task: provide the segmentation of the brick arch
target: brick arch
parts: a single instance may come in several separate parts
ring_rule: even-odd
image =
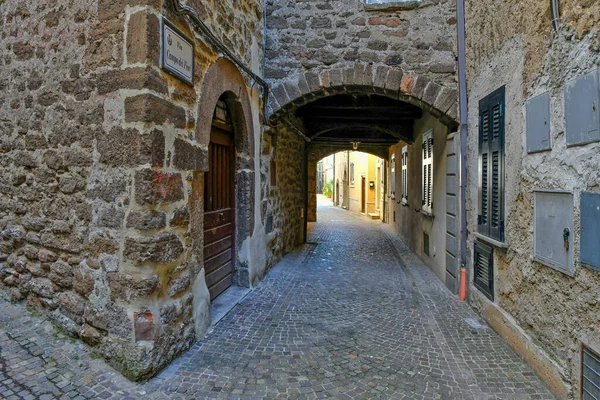
[[[272,86],[272,94],[269,99],[270,119],[274,122],[282,116],[312,101],[332,95],[343,93],[379,94],[415,105],[437,117],[443,123],[454,128],[458,125],[458,93],[456,89],[446,87],[437,83],[426,76],[383,65],[379,66],[374,66],[370,64],[358,63],[351,67],[340,67],[316,71],[307,71],[295,76],[278,81]]]

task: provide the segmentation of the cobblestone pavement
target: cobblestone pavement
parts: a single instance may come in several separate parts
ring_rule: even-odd
[[[313,225],[308,244],[289,255],[194,347],[151,381],[140,384],[129,382],[91,353],[86,346],[57,332],[49,322],[5,301],[0,301],[0,398],[16,399],[91,398],[204,399],[309,399],[326,398],[349,399],[546,399],[554,398],[532,371],[468,306],[448,293],[441,283],[384,224],[337,208],[320,206],[318,223]]]

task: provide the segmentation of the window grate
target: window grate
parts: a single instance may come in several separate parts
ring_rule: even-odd
[[[584,346],[583,349],[582,388],[582,394],[583,400],[600,400],[600,357],[592,352],[591,350]]]
[[[477,288],[492,301],[494,300],[493,291],[494,284],[493,279],[493,251],[492,247],[476,240],[475,244],[474,255],[474,283]]]

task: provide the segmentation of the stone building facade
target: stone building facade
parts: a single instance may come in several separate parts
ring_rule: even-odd
[[[367,4],[361,0],[223,0],[151,0],[31,1],[0,1],[0,292],[43,311],[67,331],[92,346],[113,365],[134,380],[152,376],[204,334],[210,322],[211,287],[204,239],[214,234],[205,211],[212,168],[210,152],[218,130],[229,132],[232,182],[231,282],[240,286],[255,286],[283,255],[305,240],[307,222],[316,220],[316,165],[321,158],[360,145],[359,150],[382,158],[385,191],[380,206],[381,215],[454,293],[458,292],[460,231],[457,54],[456,1],[436,0]],[[560,15],[553,14],[546,1],[503,2],[467,0],[468,174],[467,192],[469,300],[532,364],[562,399],[580,395],[582,346],[600,352],[598,303],[600,284],[597,271],[581,263],[582,198],[598,192],[598,140],[573,143],[569,138],[567,90],[599,66],[598,5],[575,0],[561,0]],[[504,215],[502,235],[496,238],[481,233],[482,180],[479,129],[491,94],[502,93],[503,105],[499,108],[505,137],[502,202],[492,206]],[[574,261],[572,271],[566,274],[534,260],[536,195],[559,189],[572,198],[572,227],[565,240]],[[194,43],[194,84],[185,83],[161,69],[161,23],[163,16]],[[395,122],[384,126],[373,118],[360,138],[316,124],[312,113],[340,111],[338,123],[348,128],[354,110],[371,110]],[[548,99],[548,143],[529,151],[531,106],[541,96]],[[493,250],[492,286],[485,295],[474,279],[480,269],[474,250],[483,244]]]
[[[590,239],[598,247],[598,238],[586,234],[581,206],[586,193],[599,196],[600,144],[595,136],[580,142],[573,140],[578,127],[573,124],[573,107],[584,111],[574,119],[583,120],[598,108],[581,96],[571,96],[573,88],[600,65],[599,26],[600,5],[596,2],[566,0],[557,2],[559,9],[554,12],[549,1],[527,1],[505,2],[467,0],[466,5],[466,25],[469,141],[467,162],[470,173],[467,195],[469,254],[473,256],[475,242],[491,246],[493,253],[493,288],[489,297],[471,283],[470,301],[491,323],[530,363],[560,398],[582,398],[582,350],[599,353],[600,349],[600,277],[597,266],[586,265],[582,260]],[[478,219],[481,215],[481,182],[476,172],[481,173],[480,154],[483,99],[497,90],[504,90],[504,240],[493,240],[479,233]],[[559,229],[547,229],[547,224],[562,217],[566,219]],[[547,259],[563,255],[567,263],[554,265]],[[589,92],[598,93],[598,82],[584,84]],[[549,240],[559,244],[545,249],[538,240]],[[556,212],[542,199],[546,195],[557,207]],[[563,228],[569,229],[563,246]],[[469,274],[474,274],[472,261]]]
[[[262,279],[268,267],[302,240],[301,204],[303,189],[296,184],[303,163],[286,165],[281,160],[302,158],[304,148],[284,128],[271,137],[263,131],[262,95],[259,88],[201,34],[171,0],[99,0],[91,2],[4,1],[0,5],[0,91],[1,167],[0,223],[2,230],[0,269],[2,291],[45,312],[65,330],[97,348],[99,354],[133,380],[151,376],[202,336],[209,324],[210,297],[205,278],[203,247],[204,176],[209,168],[208,148],[217,103],[226,109],[235,137],[235,218],[233,284],[249,287]],[[250,69],[261,75],[263,37],[262,2],[223,2],[193,1],[187,4],[195,9],[217,39]],[[160,22],[163,15],[195,43],[194,85],[187,85],[160,69]],[[269,159],[274,159],[282,175],[274,188],[269,182]],[[267,213],[272,217],[270,232],[264,230]]]

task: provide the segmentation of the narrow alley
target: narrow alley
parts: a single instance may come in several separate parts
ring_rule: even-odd
[[[4,301],[0,306],[7,311],[0,314],[0,398],[149,398],[300,399],[323,398],[354,399],[550,399],[554,398],[524,361],[463,302],[450,294],[444,286],[398,238],[386,224],[330,205],[319,195],[319,222],[312,224],[307,244],[286,256],[256,288],[252,291],[199,342],[151,381],[139,384],[128,381],[95,355],[79,341],[69,341],[48,322]]]

